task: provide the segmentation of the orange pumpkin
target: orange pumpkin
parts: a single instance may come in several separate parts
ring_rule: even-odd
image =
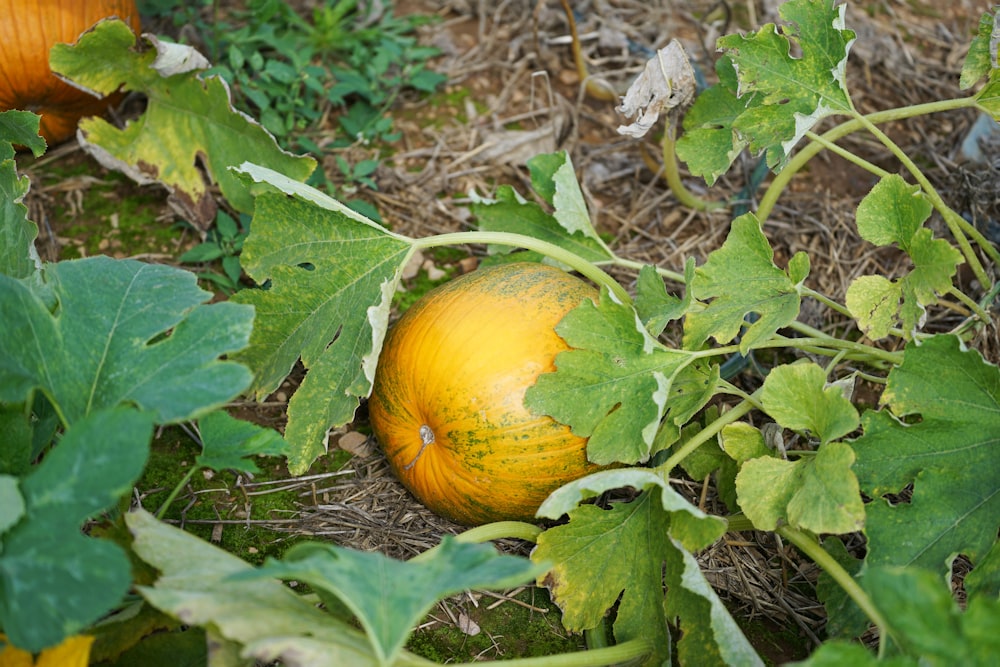
[[[140,19],[134,0],[0,0],[0,110],[19,109],[41,114],[40,133],[50,146],[67,140],[74,134],[79,120],[85,116],[100,115],[122,100],[120,95],[102,99],[67,84],[52,74],[49,65],[49,51],[56,43],[75,43],[81,34],[104,18],[117,17],[127,22],[138,35],[140,28]]]
[[[553,372],[555,356],[568,347],[553,329],[566,313],[587,299],[597,300],[596,289],[557,268],[535,263],[514,263],[477,270],[430,291],[407,310],[385,339],[368,405],[371,425],[396,476],[414,496],[433,511],[460,524],[474,525],[501,520],[531,520],[544,498],[563,484],[600,469],[586,459],[586,440],[547,416],[532,414],[524,405],[525,392],[542,373]]]

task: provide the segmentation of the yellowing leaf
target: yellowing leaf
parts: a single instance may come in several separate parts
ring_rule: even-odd
[[[241,212],[252,210],[252,197],[230,169],[246,161],[261,162],[298,180],[305,180],[316,166],[312,158],[295,156],[280,149],[272,136],[260,125],[232,107],[228,89],[221,77],[202,77],[196,70],[209,65],[202,59],[177,68],[177,46],[163,43],[151,36],[144,36],[145,48],[136,49],[136,37],[122,21],[104,21],[73,45],[60,44],[52,49],[51,67],[77,84],[106,95],[121,86],[147,95],[146,112],[120,130],[98,117],[86,119],[80,123],[85,148],[109,168],[119,169],[139,182],[160,182],[171,191],[172,202],[188,214],[188,219],[206,227],[215,217],[215,203],[208,186],[215,181],[228,202]],[[207,180],[202,167],[211,173]]]
[[[807,432],[824,443],[843,437],[856,428],[859,422],[858,412],[837,386],[827,386],[825,371],[814,362],[781,365],[775,368],[768,374],[761,392],[761,401],[766,412],[770,415],[783,427],[801,432]]]
[[[43,650],[35,661],[31,653],[10,645],[0,651],[0,667],[86,667],[89,663],[90,649],[95,637],[84,635],[69,636],[59,645]],[[0,641],[6,639],[4,635],[0,634]]]

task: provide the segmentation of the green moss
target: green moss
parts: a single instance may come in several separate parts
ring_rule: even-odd
[[[807,659],[812,647],[808,639],[800,633],[793,627],[785,628],[763,619],[747,619],[742,615],[734,612],[733,616],[749,641],[761,656],[767,665],[780,665]]]
[[[164,210],[165,191],[158,188],[140,188],[123,175],[115,172],[103,172],[90,159],[73,157],[42,164],[34,173],[44,186],[81,184],[79,188],[66,190],[66,195],[53,197],[47,221],[58,238],[62,239],[59,259],[70,259],[101,254],[115,257],[148,256],[176,257],[185,250],[175,229],[158,218]],[[192,243],[197,240],[192,236],[188,241]]]
[[[528,588],[513,597],[520,602],[504,601],[490,609],[496,600],[488,596],[480,597],[478,608],[463,603],[463,612],[481,628],[477,635],[468,635],[451,624],[444,625],[438,624],[416,631],[409,640],[407,648],[417,654],[438,662],[452,662],[488,659],[540,656],[580,651],[586,648],[582,636],[569,634],[561,625],[559,610],[550,600],[546,590],[538,588]]]
[[[198,470],[170,507],[164,519],[184,522],[186,530],[254,564],[261,564],[267,556],[279,557],[297,538],[263,527],[254,521],[291,518],[301,500],[297,490],[260,492],[263,488],[255,487],[251,491],[242,486],[251,480],[232,471]],[[165,428],[153,442],[150,458],[142,478],[137,485],[145,508],[154,513],[158,511],[171,492],[187,475],[201,449],[178,427]],[[287,479],[288,473],[283,460],[273,457],[258,457],[254,461],[261,471],[253,476],[253,482]],[[337,469],[344,464],[344,456],[318,460],[311,473],[319,473]]]

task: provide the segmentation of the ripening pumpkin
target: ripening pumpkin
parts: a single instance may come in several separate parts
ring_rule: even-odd
[[[554,357],[568,347],[553,329],[563,316],[586,299],[596,300],[598,294],[591,286],[559,269],[537,263],[515,263],[480,269],[433,289],[409,308],[387,334],[381,353],[368,406],[371,426],[396,476],[413,495],[435,513],[467,526],[502,520],[530,520],[546,497],[559,486],[600,469],[586,459],[586,440],[547,416],[532,414],[524,405],[525,392],[542,373],[555,371]]]
[[[127,22],[138,35],[140,28],[140,17],[134,0],[0,0],[0,110],[19,109],[41,114],[40,133],[51,146],[70,138],[75,133],[78,121],[84,116],[101,115],[121,100],[120,94],[103,99],[69,85],[52,74],[49,65],[49,51],[56,43],[75,43],[80,35],[104,18],[117,17]]]

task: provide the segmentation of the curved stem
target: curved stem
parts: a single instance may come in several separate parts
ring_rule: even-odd
[[[853,316],[847,308],[830,298],[821,293],[806,287],[801,287],[800,290],[802,296],[808,296],[822,303],[833,310],[854,320]]]
[[[888,351],[875,347],[852,341],[835,338],[799,321],[793,321],[788,327],[807,336],[818,339],[821,345],[828,346],[839,350],[844,349],[859,353],[897,365],[902,363],[902,353]],[[792,342],[796,339],[788,339]]]
[[[728,525],[726,531],[733,532],[752,531],[757,530],[751,521],[743,514],[736,514],[725,517]]]
[[[696,434],[679,448],[662,464],[655,469],[664,479],[669,475],[670,471],[692,452],[720,432],[727,425],[734,422],[751,411],[755,406],[751,400],[744,400],[722,415]]]
[[[456,541],[467,543],[481,543],[494,540],[508,538],[519,539],[534,543],[543,531],[539,526],[530,523],[519,521],[498,521],[471,528],[455,536]]]
[[[598,285],[606,287],[622,303],[631,304],[632,300],[627,291],[614,279],[593,262],[583,258],[576,254],[557,245],[529,236],[507,232],[469,231],[442,234],[410,240],[414,249],[450,245],[475,244],[495,244],[522,248],[536,251],[569,266],[591,280]]]
[[[656,266],[653,266],[658,275],[674,282],[685,283],[685,278],[683,274],[667,269]],[[613,263],[617,266],[637,270],[639,270],[647,264],[615,256]]]
[[[976,106],[976,99],[967,97],[915,105],[877,112],[861,117],[848,120],[820,135],[824,139],[831,142],[863,128],[864,124],[859,118],[865,118],[871,123],[881,123],[934,113]],[[761,198],[756,214],[762,224],[768,217],[778,198],[785,189],[793,176],[807,164],[810,159],[823,150],[824,146],[813,141],[808,144],[790,158],[787,164],[774,178]]]
[[[585,92],[594,98],[599,100],[617,102],[619,97],[615,90],[603,81],[591,77],[583,53],[576,23],[569,0],[560,0],[565,13],[571,37],[571,47],[578,75],[584,86]]]
[[[521,539],[529,542],[536,543],[538,537],[543,531],[539,526],[525,522],[517,521],[498,521],[474,527],[454,536],[457,542],[473,544],[478,544],[501,539]],[[440,543],[410,559],[415,562],[425,560],[440,549]]]
[[[664,178],[673,194],[680,204],[699,211],[709,211],[721,209],[727,205],[722,202],[705,200],[692,193],[684,184],[681,178],[675,150],[676,142],[674,128],[668,126],[664,132],[661,144],[662,149],[663,169]]]
[[[969,242],[962,224],[958,221],[962,218],[947,205],[927,178],[903,150],[873,123],[863,116],[858,117],[865,128],[875,136],[904,166],[920,185],[931,204],[942,216],[949,229],[959,246],[971,269],[982,286],[987,289],[993,285]]]
[[[635,638],[613,646],[578,652],[526,658],[516,658],[502,661],[503,666],[522,667],[600,667],[622,663],[647,656],[654,650],[650,641],[644,638]],[[481,661],[471,663],[453,663],[451,667],[481,667]]]
[[[810,131],[805,134],[809,139],[846,160],[882,178],[888,177],[890,173],[867,160],[841,147],[833,141],[829,141],[823,136]]]
[[[948,293],[955,297],[959,301],[966,306],[979,318],[986,323],[990,320],[990,316],[975,300],[968,296],[956,287],[952,286]],[[953,309],[957,311],[959,307],[955,306]]]
[[[867,593],[863,590],[856,580],[813,538],[802,531],[786,526],[776,528],[776,533],[794,545],[829,575],[848,595],[880,630],[881,636],[891,635],[891,630],[885,619],[874,605]]]

